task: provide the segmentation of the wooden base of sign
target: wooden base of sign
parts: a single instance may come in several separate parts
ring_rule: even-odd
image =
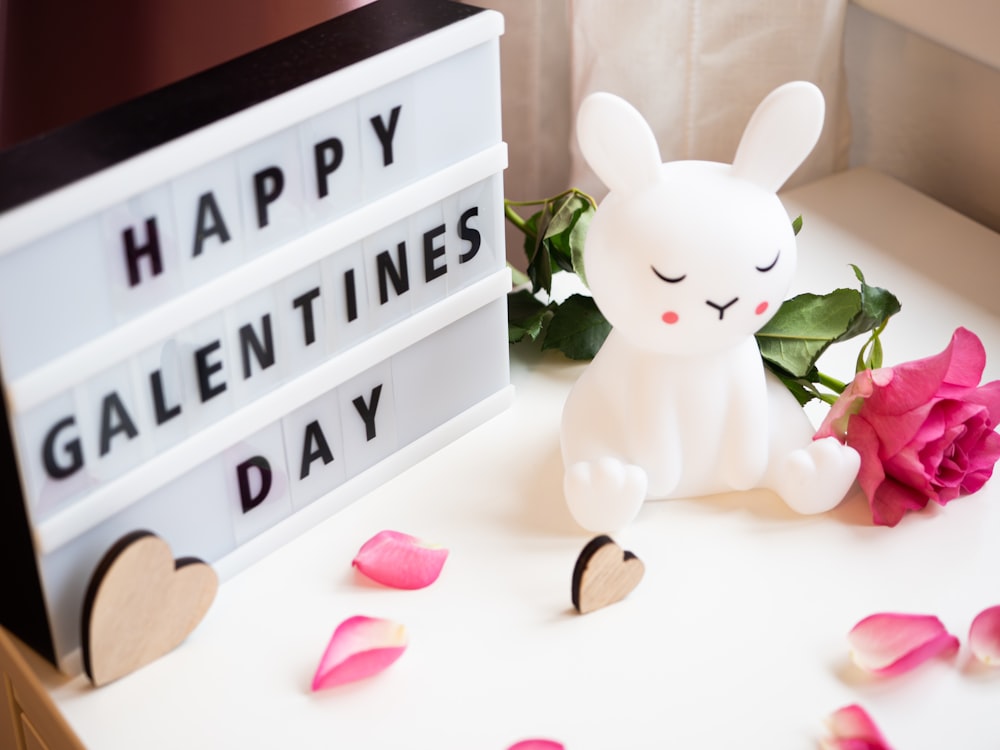
[[[29,659],[38,657],[17,641],[4,629],[0,627],[0,700],[4,700],[0,708],[0,747],[15,750],[85,750],[83,745],[69,726],[36,676],[37,665],[34,669]]]

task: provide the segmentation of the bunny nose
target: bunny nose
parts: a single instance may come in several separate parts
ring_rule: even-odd
[[[706,304],[715,309],[719,312],[719,320],[722,320],[727,309],[738,301],[738,297],[735,297],[726,303],[721,305],[710,300],[706,300]]]

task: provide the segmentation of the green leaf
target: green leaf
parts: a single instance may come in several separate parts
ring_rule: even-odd
[[[881,341],[876,332],[873,335],[869,342],[871,346],[870,354],[864,360],[862,369],[878,369],[882,367],[883,357],[883,351]]]
[[[870,332],[884,326],[890,317],[900,311],[901,305],[896,297],[885,289],[868,285],[860,269],[852,264],[854,272],[860,283],[860,308],[858,313],[847,330],[836,341],[845,341],[858,335]]]
[[[585,286],[589,288],[584,268],[583,257],[586,236],[592,219],[596,210],[594,204],[588,200],[585,207],[579,214],[570,231],[569,243],[572,265],[572,271],[578,276]]]
[[[527,336],[532,340],[536,340],[541,332],[546,318],[549,313],[549,306],[542,302],[525,288],[516,292],[512,292],[507,295],[508,313],[508,333],[509,343],[517,343]]]
[[[866,369],[877,369],[881,367],[883,362],[883,350],[880,338],[880,334],[885,328],[890,318],[901,310],[901,305],[897,298],[885,289],[868,285],[860,269],[852,264],[856,276],[861,283],[862,307],[863,315],[871,321],[871,335],[859,352],[856,367],[857,372]]]
[[[530,283],[530,278],[524,273],[509,263],[506,264],[511,273],[512,279],[512,285],[515,287],[519,287]]]
[[[593,359],[612,328],[589,295],[573,294],[554,310],[553,318],[549,321],[541,349],[557,349],[570,359],[579,360]]]
[[[813,399],[820,397],[817,388],[812,384],[816,377],[812,375],[802,378],[795,378],[781,368],[766,360],[764,360],[765,365],[777,376],[796,399],[801,407],[808,403]]]
[[[542,289],[551,294],[552,266],[547,244],[542,241],[541,237],[547,226],[549,218],[546,212],[542,210],[532,215],[525,223],[525,238],[524,247],[528,259],[527,274],[532,284],[532,292],[536,293]]]
[[[544,233],[544,241],[548,241],[550,246],[550,254],[555,265],[564,270],[571,270],[571,256],[568,245],[568,236],[571,228],[578,216],[578,200],[574,194],[569,193],[546,205],[546,209],[550,212],[551,217]]]
[[[583,272],[582,253],[587,230],[595,209],[593,198],[578,190],[572,189],[544,201],[520,202],[505,200],[505,215],[509,222],[526,236],[523,245],[528,262],[527,275],[531,282],[533,294],[543,289],[551,295],[552,274],[563,270],[577,273],[586,284]],[[528,205],[542,207],[526,220],[522,219],[513,208]]]
[[[798,235],[802,228],[803,223],[803,219],[801,214],[792,221],[792,226],[794,235]]]
[[[860,290],[839,289],[825,295],[803,294],[786,301],[772,320],[758,332],[757,338],[764,360],[785,371],[793,378],[807,378],[816,383],[810,372],[815,371],[816,362],[830,345],[848,340],[862,334],[872,333],[858,355],[857,368],[881,366],[882,348],[879,335],[891,316],[902,309],[898,299],[885,289],[868,285],[858,267],[851,265],[860,283]]]
[[[570,192],[552,202],[549,206],[553,214],[545,233],[544,241],[549,242],[549,251],[554,268],[571,272],[577,272],[577,265],[583,265],[577,260],[581,258],[587,229],[595,208],[588,197],[578,192]]]
[[[816,362],[822,353],[848,330],[861,309],[861,294],[855,289],[838,289],[826,295],[802,294],[785,301],[777,313],[757,334],[757,339],[763,358],[786,372],[794,378],[806,378],[815,367]]]

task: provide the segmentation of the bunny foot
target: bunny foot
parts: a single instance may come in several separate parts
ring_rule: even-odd
[[[781,465],[773,487],[791,509],[801,514],[813,514],[827,511],[835,507],[843,500],[857,476],[860,465],[860,456],[854,449],[842,444],[834,438],[828,437],[813,442],[787,455]]]
[[[568,468],[564,477],[564,491],[569,510],[578,524],[589,531],[598,532],[619,531],[635,518],[645,498],[648,481],[646,472],[638,466],[625,463],[610,456],[593,461],[577,462]]]

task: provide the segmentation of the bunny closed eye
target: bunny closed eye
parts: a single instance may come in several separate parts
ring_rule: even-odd
[[[756,270],[760,272],[765,273],[772,270],[777,264],[781,254],[780,248],[773,259],[770,263],[763,266],[755,266]]]
[[[684,280],[687,276],[687,274],[683,274],[679,276],[673,277],[669,277],[659,272],[655,267],[656,266],[651,266],[653,273],[661,280],[668,283],[675,284],[680,282]]]

